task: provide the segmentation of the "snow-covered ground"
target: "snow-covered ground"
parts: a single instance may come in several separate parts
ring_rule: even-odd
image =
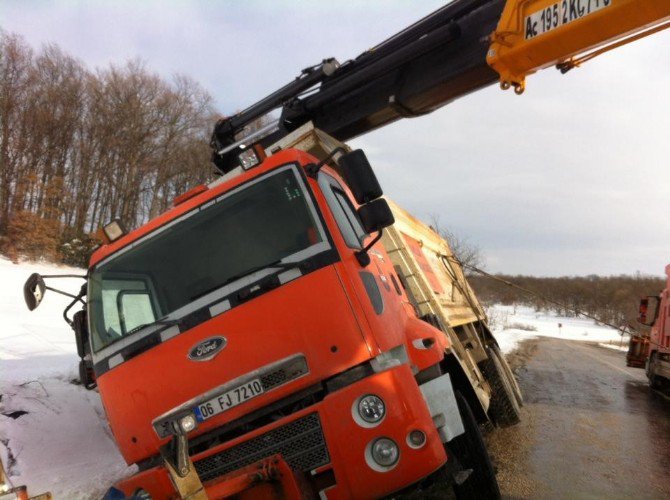
[[[487,310],[491,328],[503,352],[510,352],[517,348],[519,343],[525,340],[542,336],[598,343],[602,346],[626,351],[629,339],[627,335],[621,336],[621,332],[612,328],[598,325],[594,321],[589,319],[560,316],[554,313],[536,312],[533,308],[521,306],[497,304]]]
[[[0,455],[14,485],[26,484],[32,495],[50,490],[56,499],[100,498],[106,489],[118,479],[132,472],[125,464],[111,436],[98,393],[76,385],[78,360],[73,332],[62,318],[62,311],[71,299],[50,291],[38,309],[28,312],[23,299],[22,285],[31,273],[54,274],[83,274],[83,270],[44,264],[14,264],[0,255],[0,375]],[[618,344],[621,340],[618,331],[594,325],[592,321],[537,313],[530,308],[498,305],[488,310],[494,331],[504,352],[510,352],[523,340],[540,336]],[[50,285],[74,293],[78,291],[82,283],[80,279],[53,280]],[[558,323],[563,325],[559,332]]]
[[[50,291],[38,309],[29,313],[23,298],[23,284],[31,273],[52,274],[84,274],[83,270],[51,265],[22,263],[18,266],[0,256],[0,410],[0,456],[14,486],[26,484],[31,495],[51,491],[56,499],[100,498],[115,479],[128,473],[128,469],[111,436],[98,393],[72,383],[78,376],[78,359],[73,332],[62,318],[62,312],[71,299]],[[51,280],[48,284],[75,294],[80,290],[82,279]]]

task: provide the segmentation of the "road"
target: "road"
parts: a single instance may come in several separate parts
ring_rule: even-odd
[[[489,447],[498,468],[498,478],[505,498],[631,498],[641,499],[670,498],[670,399],[649,389],[643,369],[626,368],[624,353],[584,343],[545,338],[529,342],[510,360],[517,373],[525,398],[523,422],[513,428],[496,430],[488,436]]]

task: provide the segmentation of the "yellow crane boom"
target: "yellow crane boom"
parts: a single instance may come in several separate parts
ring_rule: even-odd
[[[503,90],[513,86],[519,95],[524,89],[526,76],[546,67],[555,65],[564,72],[602,53],[666,28],[670,27],[670,0],[509,0],[505,5],[498,25],[491,37],[491,44],[487,56],[487,63],[498,72]]]

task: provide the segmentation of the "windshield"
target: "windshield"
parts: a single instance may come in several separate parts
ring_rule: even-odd
[[[157,321],[165,324],[211,302],[222,294],[222,287],[227,284],[231,287],[242,286],[246,274],[257,277],[254,272],[267,274],[278,271],[285,263],[298,262],[330,248],[314,205],[296,168],[289,164],[205,204],[130,245],[96,267],[90,276],[88,291],[93,348],[96,352],[108,345]]]

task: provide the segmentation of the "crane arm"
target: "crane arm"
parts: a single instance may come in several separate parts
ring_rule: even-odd
[[[670,0],[509,0],[506,4],[497,27],[491,36],[491,45],[487,55],[487,63],[499,73],[501,85],[504,89],[514,85],[516,93],[522,93],[525,86],[525,77],[541,69],[554,65],[564,72],[602,53],[666,28],[670,27]]]
[[[212,137],[213,162],[224,173],[238,164],[237,156],[252,146],[249,140],[235,140],[245,126],[273,109],[281,108],[281,115],[277,123],[258,132],[252,139],[264,147],[277,141],[308,121],[341,142],[404,118],[427,114],[455,99],[499,81],[503,88],[514,86],[516,93],[523,92],[526,75],[555,64],[564,72],[602,52],[668,27],[670,23],[670,0],[455,0],[355,58],[340,65],[333,58],[305,71],[295,80],[238,114],[218,121]]]

